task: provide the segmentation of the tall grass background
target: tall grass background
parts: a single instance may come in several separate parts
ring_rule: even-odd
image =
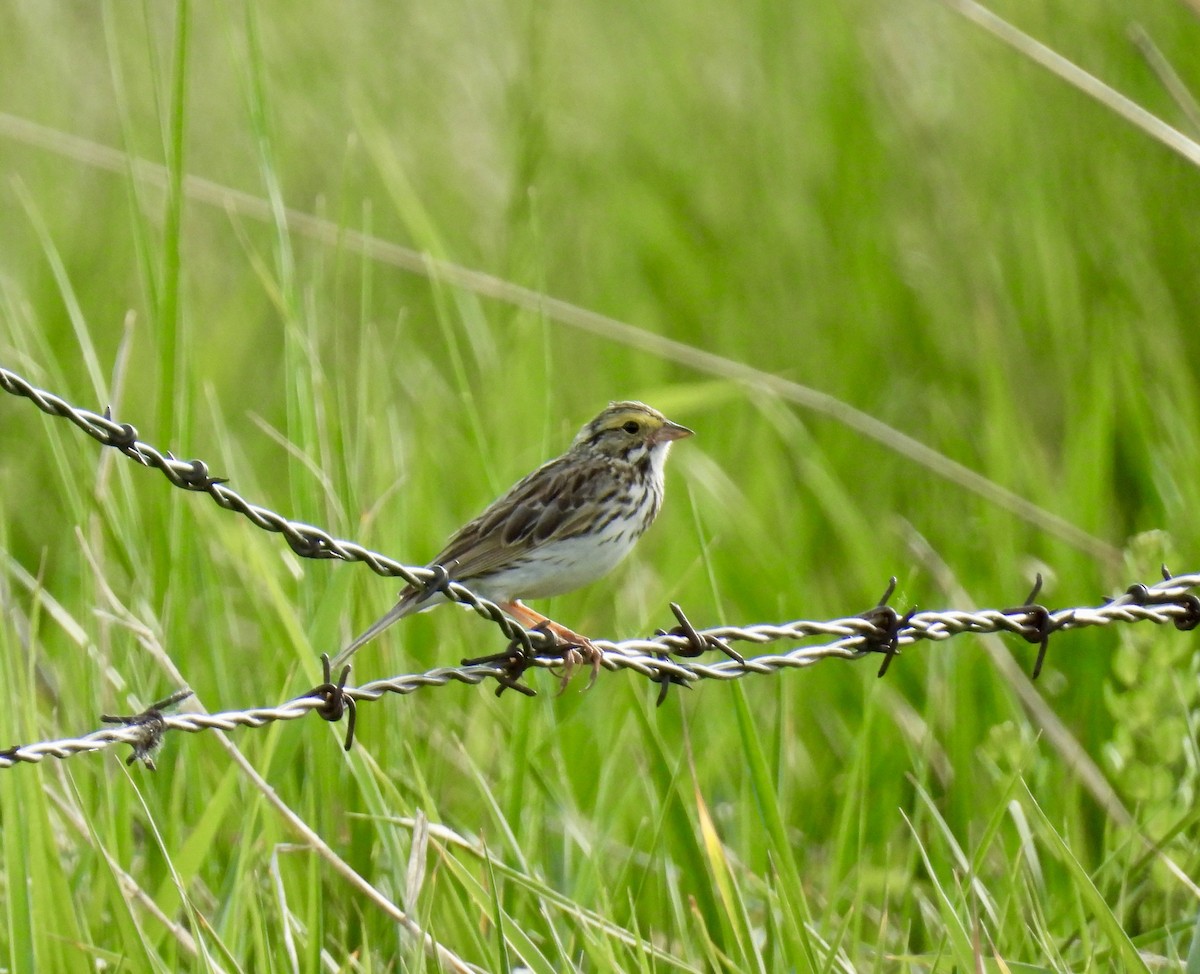
[[[927,0],[626,6],[585,2],[76,4],[16,0],[0,7],[0,363],[84,407],[112,409],[157,446],[204,459],[249,499],[417,565],[509,483],[555,452],[610,398],[641,397],[699,432],[673,453],[665,513],[628,563],[600,584],[538,606],[592,635],[623,638],[669,625],[672,599],[700,625],[844,616],[872,605],[894,573],[901,608],[1018,604],[1040,570],[1049,605],[1093,604],[1168,565],[1197,570],[1196,473],[1200,456],[1200,175],[1194,165],[946,6]],[[873,664],[840,663],[675,693],[658,709],[653,685],[606,672],[586,694],[535,674],[536,699],[457,685],[363,706],[353,752],[320,720],[168,740],[154,774],[110,752],[0,773],[0,966],[7,970],[334,970],[843,971],[1199,970],[1196,635],[1143,626],[1059,636],[1033,690],[1026,677],[1035,650],[1019,639],[964,638],[910,649],[880,682]],[[100,448],[78,431],[14,398],[0,403],[0,745],[76,734],[188,685],[211,711],[272,703],[317,683],[318,661],[389,606],[398,586],[356,565],[300,560],[278,539]],[[1196,106],[1168,82],[1200,92],[1197,11],[1180,1],[1114,4],[997,3],[995,12],[1194,138]],[[499,650],[497,631],[470,614],[445,608],[406,621],[355,657],[359,682]],[[555,314],[481,295],[431,261],[421,273],[361,254],[363,233],[614,319],[583,329]],[[1018,513],[903,450],[904,433],[1069,525]],[[881,442],[739,366],[817,390],[894,428]],[[161,179],[130,160],[108,169],[69,135],[163,167]],[[336,856],[411,918],[403,924],[335,869]],[[286,207],[326,220],[341,233],[321,240],[286,221]],[[620,323],[712,354],[704,361],[633,337]],[[266,201],[213,203],[193,176]]]

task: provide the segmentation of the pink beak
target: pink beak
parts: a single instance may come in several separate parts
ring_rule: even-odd
[[[695,435],[693,431],[685,427],[667,420],[662,427],[652,435],[651,440],[654,445],[665,443]]]

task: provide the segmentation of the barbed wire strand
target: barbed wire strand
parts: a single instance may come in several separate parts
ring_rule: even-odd
[[[629,670],[663,685],[690,686],[702,680],[732,680],[751,674],[763,675],[810,666],[827,659],[857,660],[879,651],[880,630],[876,623],[858,616],[830,621],[797,621],[779,625],[725,626],[700,631],[700,636],[755,644],[832,635],[839,637],[822,645],[798,647],[788,653],[722,660],[709,664],[667,658],[661,654],[692,648],[685,637],[669,634],[655,638],[593,643],[603,653],[602,668],[612,671]],[[1169,577],[1153,585],[1135,584],[1123,597],[1097,607],[1069,608],[1050,612],[1037,605],[1007,610],[913,612],[895,638],[895,653],[923,640],[941,641],[966,633],[1013,633],[1038,643],[1044,634],[1119,623],[1150,622],[1190,630],[1200,623],[1200,599],[1190,591],[1200,586],[1200,573]],[[165,701],[115,727],[107,727],[79,737],[12,747],[0,752],[0,768],[99,751],[120,743],[134,747],[133,759],[150,760],[166,731],[198,732],[262,727],[272,722],[297,719],[327,706],[327,698],[317,691],[273,706],[216,713],[162,714],[162,709],[176,700]],[[388,693],[403,695],[456,682],[472,685],[496,679],[504,689],[512,669],[501,662],[438,668],[342,688],[340,693],[356,703],[376,701]],[[535,668],[561,667],[561,657],[536,656],[526,662]]]
[[[103,445],[110,446],[143,465],[159,469],[175,487],[208,493],[222,508],[240,513],[261,529],[282,535],[294,552],[302,556],[364,563],[378,574],[439,590],[497,625],[509,640],[509,650],[492,657],[347,687],[348,666],[335,684],[326,659],[326,682],[303,695],[274,706],[215,713],[163,713],[190,695],[186,690],[156,704],[140,714],[102,719],[114,724],[82,736],[14,746],[0,751],[0,769],[103,750],[120,743],[133,746],[132,758],[154,768],[154,756],[168,731],[196,732],[261,727],[276,721],[297,719],[315,711],[334,721],[349,711],[351,728],[346,747],[351,745],[356,704],[456,682],[474,685],[495,679],[498,689],[534,693],[518,680],[529,668],[563,668],[563,650],[549,633],[526,630],[490,602],[446,578],[445,570],[406,566],[368,549],[249,502],[212,475],[202,460],[182,461],[139,440],[133,426],[70,404],[0,366],[0,389],[28,399],[47,414],[69,420]],[[829,621],[798,620],[782,623],[696,629],[677,605],[671,605],[680,625],[653,637],[615,642],[594,639],[604,670],[630,670],[661,686],[660,704],[670,686],[689,687],[703,680],[728,680],[810,666],[825,659],[859,660],[870,654],[883,654],[880,677],[904,648],[920,641],[941,641],[961,634],[1011,633],[1039,646],[1034,676],[1040,671],[1051,635],[1077,629],[1121,623],[1151,622],[1187,631],[1200,626],[1200,572],[1173,576],[1164,567],[1162,580],[1150,585],[1135,582],[1122,596],[1099,606],[1050,610],[1034,601],[1040,590],[1041,578],[1024,604],[1009,609],[910,611],[902,615],[887,604],[895,588],[894,578],[877,605],[858,615]],[[801,642],[815,638],[831,639],[823,644],[802,646],[782,654],[742,657],[729,643]],[[689,660],[717,648],[729,658],[700,664]]]
[[[497,625],[509,640],[517,640],[525,651],[553,650],[557,644],[552,634],[527,630],[493,603],[478,596],[461,584],[447,581],[443,572],[434,569],[404,565],[352,541],[337,539],[319,527],[292,520],[269,509],[251,503],[227,485],[229,480],[211,475],[204,460],[182,460],[139,439],[135,426],[115,421],[110,416],[74,406],[58,396],[38,388],[11,371],[0,366],[0,389],[28,400],[48,415],[68,420],[104,446],[111,447],[144,466],[160,470],[175,487],[208,494],[221,508],[244,515],[258,528],[281,535],[295,553],[301,557],[362,563],[383,577],[397,577],[414,586],[440,589],[449,599],[469,606],[485,619]]]

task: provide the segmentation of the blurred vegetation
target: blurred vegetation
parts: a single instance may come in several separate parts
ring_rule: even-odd
[[[505,486],[554,453],[610,398],[641,397],[699,432],[673,453],[665,514],[630,561],[601,584],[538,606],[596,636],[632,637],[671,624],[666,602],[679,600],[698,624],[833,617],[865,610],[897,574],[896,606],[1014,605],[1042,570],[1048,605],[1090,605],[1159,569],[1197,570],[1196,471],[1200,455],[1200,175],[1194,166],[946,7],[928,0],[621,6],[584,2],[73,4],[14,0],[0,10],[0,364],[86,408],[111,406],[149,442],[205,461],[251,500],[419,565]],[[1033,709],[1003,658],[1027,672],[1036,650],[1019,640],[960,640],[911,650],[878,682],[872,666],[836,664],[677,694],[655,710],[655,688],[608,673],[585,695],[540,678],[536,700],[457,686],[364,706],[353,753],[316,719],[229,737],[269,786],[356,869],[454,954],[487,970],[1052,970],[1176,968],[1187,958],[1198,910],[1196,637],[1142,626],[1053,639]],[[299,561],[281,541],[99,448],[76,430],[15,399],[0,403],[0,736],[21,743],[86,731],[102,712],[131,713],[186,683],[212,711],[272,703],[316,683],[318,660],[388,607],[397,586],[357,566]],[[172,739],[153,776],[109,754],[4,773],[0,786],[2,964],[9,969],[446,970],[304,845],[215,735]],[[1091,536],[1077,545],[763,383],[734,379],[634,345],[616,328],[589,331],[361,253],[347,234],[393,242],[829,394],[935,449]],[[1194,138],[1194,105],[1175,99],[1130,30],[1142,30],[1191,92],[1200,92],[1200,23],[1185,1],[1082,5],[997,3],[992,10]],[[449,608],[408,620],[355,658],[359,681],[499,650],[493,628]],[[41,145],[19,119],[165,167],[166,181]],[[207,201],[187,175],[270,201],[275,218]],[[328,220],[344,234],[331,243],[287,227],[284,206]],[[418,814],[435,825],[422,874],[415,855]],[[129,893],[123,869],[163,916]]]

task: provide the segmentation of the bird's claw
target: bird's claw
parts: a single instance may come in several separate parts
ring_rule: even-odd
[[[556,640],[563,664],[563,671],[560,683],[559,695],[563,693],[578,669],[586,663],[590,665],[590,676],[585,691],[590,689],[596,682],[603,660],[603,652],[594,645],[590,639],[549,620],[545,620],[532,628],[531,631],[546,633],[552,635]]]
[[[559,694],[563,693],[577,670],[586,663],[590,665],[590,674],[584,692],[591,689],[598,677],[603,659],[603,652],[593,645],[590,640],[586,640],[581,643],[574,643],[562,644],[562,654],[564,665]]]

